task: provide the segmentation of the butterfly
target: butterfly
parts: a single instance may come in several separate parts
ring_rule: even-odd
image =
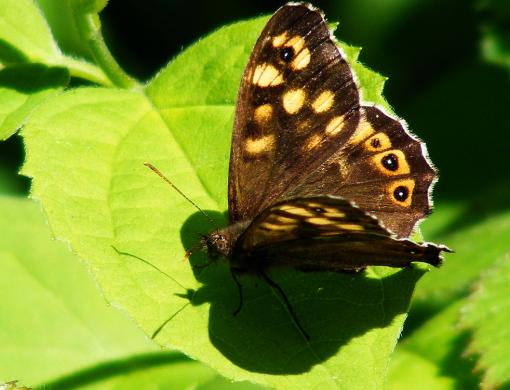
[[[414,243],[407,238],[417,223],[431,212],[431,190],[437,175],[427,156],[425,144],[409,133],[404,122],[392,116],[379,106],[362,104],[358,84],[321,11],[306,3],[288,3],[276,11],[263,30],[254,47],[244,72],[238,94],[231,148],[228,190],[229,225],[201,238],[201,245],[211,259],[226,258],[238,287],[242,305],[242,289],[237,276],[244,273],[260,275],[282,294],[296,322],[296,317],[282,289],[266,273],[274,267],[288,267],[303,271],[359,271],[370,265],[404,267],[418,261],[437,266],[441,264],[441,252],[449,250],[446,246],[429,243]]]

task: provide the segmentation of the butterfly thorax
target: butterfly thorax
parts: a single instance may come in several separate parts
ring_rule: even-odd
[[[201,241],[203,250],[207,253],[210,258],[213,259],[220,257],[230,260],[232,258],[235,246],[238,239],[251,221],[242,221],[230,225],[222,229],[214,231],[207,236],[203,236]]]

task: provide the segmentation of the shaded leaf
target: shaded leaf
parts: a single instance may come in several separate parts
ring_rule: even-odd
[[[35,0],[42,11],[51,29],[53,36],[61,50],[68,55],[80,57],[91,61],[92,57],[87,43],[81,37],[76,22],[76,12],[80,12],[73,7],[73,0]]]
[[[28,64],[5,68],[0,70],[0,140],[5,140],[17,131],[24,124],[32,110],[39,104],[47,99],[56,96],[63,87],[66,86],[69,80],[69,74],[66,68],[51,68],[38,64]]]

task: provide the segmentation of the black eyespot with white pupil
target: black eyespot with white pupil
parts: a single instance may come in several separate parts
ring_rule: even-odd
[[[381,162],[382,164],[387,170],[394,171],[398,170],[398,157],[393,153],[389,153],[382,158]]]
[[[294,55],[294,49],[291,47],[285,47],[280,50],[280,56],[281,60],[285,62],[289,62],[293,59]]]
[[[394,198],[398,201],[403,202],[407,200],[409,195],[409,191],[407,187],[403,186],[399,186],[397,187],[396,187],[393,193]]]

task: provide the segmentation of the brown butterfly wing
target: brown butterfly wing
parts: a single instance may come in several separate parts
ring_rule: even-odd
[[[277,203],[257,216],[238,240],[234,252],[234,266],[243,269],[262,269],[268,266],[291,266],[300,270],[329,271],[338,271],[363,268],[368,265],[387,265],[397,267],[407,266],[414,261],[424,262],[437,266],[441,263],[441,251],[448,251],[447,247],[430,244],[417,244],[408,240],[396,239],[372,217],[348,201],[337,197],[322,196],[294,199]]]
[[[404,124],[376,107],[360,106],[359,95],[350,68],[335,43],[322,14],[304,4],[289,4],[279,9],[267,24],[255,46],[243,76],[238,99],[231,153],[229,184],[229,213],[231,222],[253,219],[257,214],[279,200],[314,195],[337,195],[355,202],[360,208],[377,216],[384,226],[401,237],[408,236],[417,222],[430,212],[430,192],[436,173],[427,157],[424,144],[408,133]],[[291,55],[289,61],[284,60],[289,51]]]
[[[376,216],[382,224],[400,237],[405,237],[410,234],[417,221],[425,217],[431,210],[430,191],[437,174],[428,159],[424,144],[408,133],[405,124],[389,116],[376,107],[363,107],[362,116],[357,129],[351,139],[297,187],[293,189],[292,197],[304,194],[326,194],[339,195],[355,202],[358,207]]]
[[[329,29],[321,13],[305,4],[288,4],[279,9],[268,22],[254,48],[243,76],[238,97],[231,152],[229,180],[229,213],[231,222],[250,219],[279,199],[284,198],[295,185],[304,180],[307,174],[317,169],[347,141],[356,129],[359,117],[359,96],[350,68],[331,37]]]

